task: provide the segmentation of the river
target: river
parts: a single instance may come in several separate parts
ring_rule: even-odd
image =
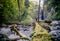
[[[18,27],[18,32],[22,35],[27,37],[27,38],[31,39],[30,35],[33,33],[33,27],[35,26],[28,26],[18,25],[17,29]],[[4,34],[8,36],[9,39],[12,39],[19,38],[18,34],[17,36],[16,33],[14,31],[10,31],[12,30],[8,27],[0,27],[0,34]],[[21,39],[19,40],[16,41],[27,41],[29,40]]]

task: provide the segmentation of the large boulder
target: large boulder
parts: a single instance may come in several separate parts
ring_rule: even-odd
[[[52,34],[52,38],[58,39],[60,36],[60,30],[53,30],[55,31],[51,31],[50,34],[51,36]]]
[[[59,24],[58,21],[52,21],[51,25],[53,26],[57,26]]]

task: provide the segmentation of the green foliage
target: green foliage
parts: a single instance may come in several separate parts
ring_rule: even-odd
[[[19,10],[20,9],[19,13],[20,11],[20,16],[24,14],[25,8],[24,3],[25,5],[24,0],[20,0],[19,4],[20,2],[19,6],[20,4],[19,8],[20,6]]]
[[[3,21],[4,23],[2,15],[3,11],[3,0],[0,0],[0,21],[1,25]]]
[[[25,1],[25,6],[23,10],[23,14],[21,15],[21,22],[22,24],[31,24],[34,16],[34,11],[33,8],[31,8],[29,3],[31,3],[28,1],[27,0]],[[29,2],[29,3],[28,3]]]
[[[29,6],[29,0],[25,0],[25,7],[28,8]]]
[[[33,19],[32,20],[31,16],[27,15],[27,16],[22,18],[24,19],[20,22],[23,24],[31,24]]]
[[[4,20],[5,18],[4,22],[5,20],[5,23],[7,23],[17,20],[17,18],[19,15],[18,6],[17,5],[17,1],[15,0],[10,1],[12,0],[4,0],[3,3],[3,10],[4,10],[2,14],[3,18]]]
[[[50,6],[55,8],[55,13],[53,13],[52,18],[53,19],[60,20],[60,1],[58,0],[50,0]]]
[[[27,23],[27,22],[30,23],[32,18],[34,17],[34,11],[33,11],[33,8],[30,7],[30,3],[29,0],[5,0],[4,1],[2,0],[0,1],[0,12],[3,12],[0,14],[0,16],[2,16],[2,17],[0,17],[1,20],[0,20],[0,22],[3,21],[3,23],[20,23],[20,22],[24,24],[24,23]],[[24,21],[23,23],[22,21]],[[28,21],[26,22],[26,21]],[[31,5],[32,5],[32,4]]]

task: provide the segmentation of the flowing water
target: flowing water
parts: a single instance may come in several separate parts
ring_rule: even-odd
[[[18,27],[18,32],[22,35],[27,37],[27,38],[31,39],[30,35],[33,33],[33,26],[28,26],[18,25],[17,29]],[[12,30],[8,27],[4,27],[0,28],[0,34],[4,34],[8,36],[9,39],[19,38],[18,34],[17,36],[16,33],[14,31],[10,31]],[[29,41],[25,39],[19,39],[21,40],[16,40],[19,41]]]

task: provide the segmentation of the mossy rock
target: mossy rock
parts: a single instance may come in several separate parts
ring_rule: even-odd
[[[52,23],[52,20],[46,20],[43,22],[48,23]]]
[[[39,34],[37,35],[33,37],[32,37],[31,41],[52,41],[51,38],[52,37],[48,34]]]

